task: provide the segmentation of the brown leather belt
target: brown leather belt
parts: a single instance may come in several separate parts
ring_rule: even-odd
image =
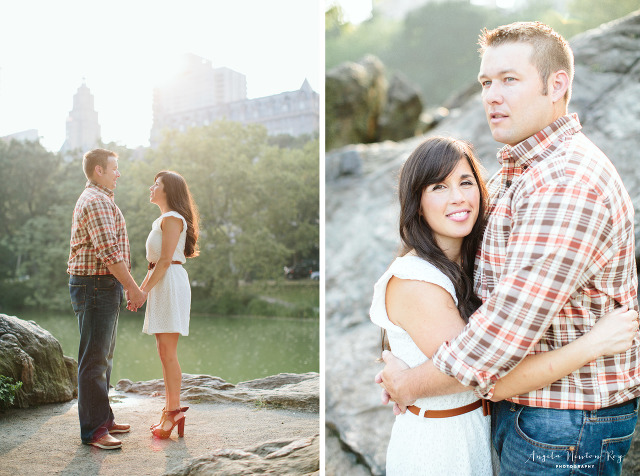
[[[478,408],[482,407],[484,416],[490,415],[491,411],[488,400],[482,399],[467,405],[460,407],[444,410],[426,410],[424,414],[424,418],[446,418],[455,416],[470,412]],[[407,407],[407,410],[416,415],[419,416],[421,408],[412,405]]]
[[[148,270],[151,270],[155,268],[156,263],[152,262],[149,262],[148,266]],[[171,264],[182,264],[182,262],[180,261],[172,261]]]

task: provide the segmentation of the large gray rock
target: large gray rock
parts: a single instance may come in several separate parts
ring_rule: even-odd
[[[358,154],[360,171],[356,174],[327,174],[325,199],[326,273],[325,311],[326,315],[326,415],[327,433],[340,440],[340,444],[331,443],[326,458],[334,462],[351,461],[341,469],[332,469],[337,474],[347,474],[353,464],[366,466],[372,474],[384,474],[385,452],[393,420],[391,409],[380,404],[378,387],[372,380],[381,366],[375,362],[380,354],[379,329],[368,321],[368,313],[374,283],[394,258],[399,247],[396,187],[399,169],[410,153],[424,138],[413,138],[403,141],[351,146]],[[576,37],[571,41],[576,59],[576,74],[570,112],[578,112],[585,132],[613,161],[634,201],[636,208],[640,210],[640,168],[637,160],[640,141],[640,11],[623,19]],[[429,135],[450,135],[472,141],[489,174],[499,170],[495,154],[502,145],[492,140],[485,118],[479,91],[451,113]],[[635,441],[625,464],[625,474],[637,474],[640,469],[640,444]],[[351,458],[340,457],[330,454],[347,449]],[[640,242],[640,225],[636,222],[636,242]],[[345,148],[331,152],[337,157]]]
[[[347,62],[340,65],[326,73],[325,87],[326,133],[327,148],[338,147],[348,144],[363,142],[368,143],[377,140],[377,124],[385,104],[388,85],[385,76],[385,68],[378,58],[368,55],[357,63]]]
[[[328,150],[354,143],[371,143],[386,140],[401,140],[415,135],[419,127],[423,106],[421,96],[417,87],[409,82],[402,74],[395,73],[389,82],[386,77],[386,69],[379,59],[371,55],[367,55],[357,63],[346,62],[326,73],[325,98],[326,122],[326,146]]]
[[[217,450],[205,455],[188,461],[180,467],[164,473],[165,476],[211,475],[222,476],[233,476],[243,474],[313,475],[319,474],[319,435],[295,440],[279,440],[267,442],[255,447],[244,450]]]
[[[181,400],[187,401],[192,400],[208,402],[238,402],[311,412],[319,412],[319,374],[314,371],[302,374],[283,373],[273,376],[239,383],[235,385],[214,376],[183,374]],[[133,382],[127,379],[122,379],[116,385],[116,390],[144,395],[164,395],[164,384],[162,379],[139,382]]]
[[[416,135],[420,117],[424,108],[420,92],[417,86],[413,85],[404,75],[397,73],[392,76],[387,93],[387,98],[385,106],[378,123],[378,140],[402,140]]]
[[[69,357],[64,356],[59,342],[47,331],[32,321],[25,321],[13,316],[0,314],[0,374],[22,382],[22,386],[17,393],[14,405],[23,408],[33,405],[68,401],[77,396],[77,363]]]

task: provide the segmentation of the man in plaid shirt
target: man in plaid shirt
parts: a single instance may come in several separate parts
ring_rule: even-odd
[[[130,274],[130,248],[123,215],[114,201],[114,190],[119,176],[117,154],[106,149],[94,149],[83,156],[83,168],[88,181],[76,204],[73,215],[68,265],[69,283],[72,306],[77,317],[80,333],[78,364],[78,409],[82,442],[103,449],[121,448],[121,442],[110,434],[128,432],[130,428],[128,424],[116,424],[109,402],[109,383],[116,338],[117,321],[124,288],[128,299],[138,308],[146,301],[146,294],[141,291]]]
[[[547,26],[537,23],[514,23],[483,32],[480,39],[482,58],[479,76],[486,115],[494,139],[507,145],[497,154],[503,169],[489,181],[489,219],[476,261],[475,284],[483,303],[460,335],[440,347],[429,362],[410,370],[388,352],[383,356],[387,365],[378,377],[388,393],[402,411],[417,398],[459,392],[465,386],[472,386],[480,398],[492,399],[494,383],[512,369],[528,354],[543,352],[566,345],[588,331],[597,319],[622,304],[638,310],[633,205],[620,177],[608,158],[582,134],[578,116],[567,114],[573,76],[573,55],[566,41]],[[599,359],[546,387],[496,403],[492,413],[492,439],[500,460],[500,474],[613,474],[621,472],[622,461],[629,448],[637,417],[637,402],[640,391],[640,341],[637,337],[628,352]]]

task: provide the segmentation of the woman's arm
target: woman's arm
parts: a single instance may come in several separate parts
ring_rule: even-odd
[[[387,286],[385,297],[386,311],[391,322],[404,329],[415,343],[426,356],[430,358],[442,343],[453,338],[459,334],[465,326],[451,295],[443,288],[435,284],[421,281],[401,279],[394,276],[390,280]],[[410,391],[419,397],[430,395],[440,395],[457,393],[470,390],[455,379],[437,371],[434,378],[433,374],[427,379],[420,378],[407,380],[407,385],[418,387]],[[422,365],[410,370],[409,373],[418,372],[424,367],[429,367],[430,363],[426,362]],[[438,387],[436,393],[431,389],[432,383]],[[423,385],[428,385],[430,389],[423,388]]]
[[[180,218],[168,216],[163,219],[161,224],[162,232],[162,236],[161,255],[154,267],[147,276],[141,287],[143,291],[148,292],[162,279],[171,263],[183,226],[183,222]]]
[[[612,355],[628,350],[638,333],[637,311],[627,310],[627,306],[623,306],[599,319],[591,330],[574,341],[555,350],[527,356],[511,371],[496,382],[491,400],[496,402],[516,395],[521,395],[548,385],[578,369],[601,356]]]
[[[140,286],[141,289],[147,284],[149,280],[152,273],[152,270],[148,270],[146,275],[143,281]]]

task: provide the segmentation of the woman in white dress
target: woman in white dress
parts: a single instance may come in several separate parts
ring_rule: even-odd
[[[426,140],[410,155],[403,167],[399,179],[401,253],[375,285],[370,315],[373,322],[383,329],[383,348],[392,348],[395,355],[413,367],[425,362],[442,343],[456,336],[463,328],[469,317],[481,303],[473,291],[472,282],[474,258],[483,232],[486,193],[479,164],[469,144],[455,139],[438,137]],[[386,466],[388,475],[415,475],[440,474],[485,476],[493,474],[488,407],[470,389],[461,393],[420,399],[402,415],[395,408],[396,418],[388,447]],[[506,376],[497,382],[493,399],[499,400],[545,386],[602,355],[614,354],[628,349],[637,331],[636,311],[626,311],[626,306],[599,320],[590,332],[568,345],[556,350],[528,357]]]
[[[161,422],[151,427],[153,435],[160,438],[168,438],[177,424],[179,437],[184,435],[185,412],[189,407],[180,407],[180,395],[182,374],[177,355],[177,343],[180,335],[187,336],[189,332],[191,293],[190,285],[187,273],[182,266],[187,259],[197,256],[198,224],[197,210],[185,180],[180,174],[170,171],[161,171],[156,176],[153,184],[150,188],[150,202],[155,204],[160,208],[161,214],[154,222],[146,243],[146,256],[149,263],[148,272],[140,287],[142,291],[148,293],[143,332],[149,334],[155,334],[158,352],[162,366],[165,389],[165,407],[162,412]]]

